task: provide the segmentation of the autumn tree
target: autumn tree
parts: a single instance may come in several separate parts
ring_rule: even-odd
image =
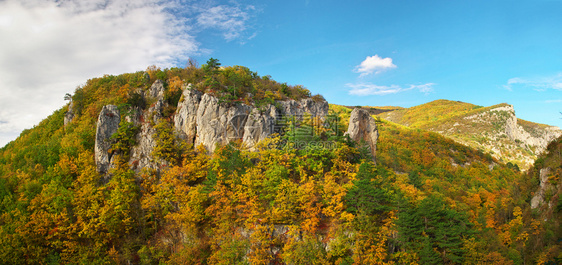
[[[449,208],[442,199],[434,195],[430,195],[422,200],[418,206],[406,209],[399,213],[398,222],[398,230],[402,247],[405,251],[412,251],[418,253],[420,263],[424,264],[463,263],[463,249],[462,251],[463,237],[469,237],[472,234],[471,225],[463,214]]]

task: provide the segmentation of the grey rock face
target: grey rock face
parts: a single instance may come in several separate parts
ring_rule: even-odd
[[[152,115],[152,121],[154,124],[158,124],[160,119],[163,118],[163,111],[165,106],[168,105],[163,99],[158,99],[155,104],[148,109],[148,112],[151,117]]]
[[[545,196],[547,192],[548,189],[552,188],[548,181],[551,172],[550,168],[545,168],[540,170],[540,185],[538,190],[535,194],[531,200],[531,209],[534,209],[539,207],[544,204],[545,200]]]
[[[140,125],[140,131],[136,137],[137,145],[132,148],[129,163],[130,167],[137,172],[143,169],[150,169],[158,171],[159,165],[165,163],[164,161],[157,161],[152,157],[152,153],[156,145],[154,138],[155,130],[152,124],[157,124],[161,121],[158,120],[163,117],[163,109],[167,104],[164,100],[164,89],[163,82],[157,79],[149,89],[146,96],[157,100],[155,103],[145,111],[137,110],[137,112],[129,118],[135,125]]]
[[[64,126],[65,126],[70,123],[74,119],[75,115],[73,107],[74,107],[74,105],[72,101],[69,104],[67,112],[65,113],[64,122]]]
[[[323,100],[324,101],[315,101],[310,98],[306,98],[308,99],[304,99],[300,100],[300,104],[306,113],[311,113],[313,116],[317,116],[324,117],[328,114],[329,109],[329,105],[327,101]]]
[[[152,156],[152,152],[156,144],[153,137],[155,130],[149,123],[142,123],[140,131],[136,137],[137,145],[132,148],[129,162],[130,168],[137,172],[143,169],[149,169],[158,170],[158,165],[153,160]]]
[[[307,99],[302,99],[298,101],[294,100],[278,101],[281,106],[281,111],[283,115],[287,115],[291,116],[302,117],[306,113],[307,113],[314,117],[325,117],[328,113],[329,108],[329,104],[325,101],[315,101],[309,98]]]
[[[507,106],[499,108],[494,109],[494,111],[502,110],[507,111],[510,115],[506,121],[505,132],[510,139],[514,141],[518,140],[527,145],[537,147],[541,152],[545,150],[549,143],[554,139],[559,137],[562,133],[558,128],[554,127],[550,127],[544,128],[541,133],[536,132],[537,135],[533,135],[525,130],[522,126],[518,124],[518,120],[515,114],[514,109],[512,105],[507,105]]]
[[[223,145],[236,140],[242,141],[245,146],[251,150],[255,149],[256,143],[266,138],[275,132],[274,127],[276,121],[284,116],[294,116],[301,119],[306,112],[314,117],[326,117],[329,107],[327,101],[316,101],[309,99],[281,101],[277,102],[278,108],[272,105],[260,108],[243,104],[234,104],[222,103],[214,96],[192,89],[190,84],[183,88],[183,93],[173,117],[174,127],[178,137],[195,146],[203,145],[209,152],[213,152],[217,145]],[[162,161],[155,161],[151,154],[156,146],[154,124],[158,124],[163,116],[163,111],[167,104],[164,98],[164,83],[157,79],[147,91],[139,94],[148,99],[155,99],[154,103],[145,112],[137,108],[124,118],[128,121],[140,126],[140,131],[137,135],[137,145],[132,148],[129,164],[133,170],[138,172],[144,168],[158,170],[160,166],[166,163]]]
[[[519,121],[515,114],[515,111],[512,105],[505,104],[491,109],[488,111],[479,113],[463,118],[466,120],[479,124],[495,126],[494,124],[499,124],[498,129],[491,136],[487,136],[491,142],[482,144],[483,149],[492,151],[491,154],[497,158],[501,158],[501,153],[505,156],[512,156],[509,153],[515,154],[509,159],[522,159],[525,164],[530,165],[534,162],[534,156],[543,152],[552,140],[562,135],[562,131],[558,127],[547,126],[535,127],[527,126]],[[520,147],[525,148],[532,148],[534,155],[529,155],[520,151]],[[509,142],[504,142],[503,148],[497,147],[497,142],[502,141],[502,137],[509,139]]]
[[[457,142],[477,148],[490,153],[494,158],[505,161],[512,161],[518,165],[524,171],[531,167],[538,155],[545,151],[550,142],[561,135],[562,131],[557,127],[534,123],[525,121],[517,118],[513,106],[508,104],[501,104],[485,110],[477,111],[473,114],[465,116],[462,120],[458,119],[450,126],[438,126],[434,127],[433,131],[449,136]],[[466,137],[459,137],[459,133],[464,134]],[[452,123],[444,122],[448,125]]]
[[[217,144],[225,144],[234,140],[241,140],[245,146],[251,150],[255,148],[256,143],[266,138],[275,132],[274,127],[276,121],[284,116],[292,116],[301,119],[306,112],[314,117],[324,117],[328,114],[329,104],[325,101],[316,102],[310,99],[278,101],[279,108],[269,105],[260,109],[244,104],[228,104],[222,103],[214,96],[194,90],[187,88],[183,93],[182,98],[179,103],[174,118],[174,126],[180,137],[196,146],[202,144],[209,152],[213,152]]]
[[[159,119],[163,118],[163,109],[167,104],[164,100],[164,84],[162,80],[156,80],[149,89],[147,95],[150,98],[156,99],[156,101],[153,105],[149,107],[148,112],[152,118],[152,120],[156,125]]]
[[[374,118],[365,110],[357,108],[351,112],[349,123],[348,130],[345,134],[350,136],[351,139],[359,143],[359,142],[364,141],[369,146],[374,160],[376,156],[376,145],[378,138],[378,132]]]
[[[126,122],[132,123],[136,126],[140,126],[142,124],[140,124],[142,113],[142,109],[139,107],[132,107],[132,108],[126,116],[124,117]]]
[[[148,96],[153,98],[162,99],[164,98],[164,84],[162,80],[159,79],[155,81],[149,89],[148,94]]]
[[[201,101],[202,93],[196,90],[192,90],[190,84],[183,92],[182,97],[179,102],[176,111],[174,118],[174,126],[180,137],[186,141],[187,143],[192,144],[195,142],[195,138],[197,134],[197,114],[199,106],[199,102]]]
[[[222,145],[237,139],[243,139],[244,128],[248,115],[251,111],[253,107],[242,104],[231,105],[219,103],[217,98],[208,94],[202,96],[198,109],[196,118],[197,128],[197,135],[195,141],[195,146],[202,144],[211,152],[215,151],[216,144]]]
[[[284,242],[286,241],[290,231],[290,226],[281,224],[276,224],[272,226],[274,227],[268,226],[264,226],[266,227],[260,225],[255,227],[255,229],[250,229],[243,227],[237,229],[241,236],[248,239],[256,232],[256,229],[262,228],[266,229],[269,235],[270,239],[274,239],[278,242]],[[279,255],[282,249],[282,246],[275,245],[277,246],[271,246],[267,251],[271,256],[275,256]],[[294,237],[293,240],[302,241],[302,236],[298,235],[295,239]],[[246,253],[246,258],[253,250],[248,249]]]
[[[249,150],[254,150],[257,143],[265,139],[273,133],[274,133],[276,120],[279,116],[279,111],[273,105],[268,105],[263,113],[256,108],[252,109],[251,113],[248,116],[246,123],[244,127],[243,138],[243,142]]]
[[[120,113],[116,105],[105,105],[102,109],[98,117],[96,127],[95,150],[95,160],[97,171],[101,174],[106,174],[110,166],[111,158],[113,154],[108,152],[111,147],[110,137],[118,130],[120,121]]]
[[[151,121],[156,125],[163,116],[162,112],[167,103],[164,100],[164,87],[162,80],[156,80],[146,93],[138,93],[145,97],[150,97],[157,100],[151,107],[144,111],[135,106],[125,118],[126,121],[134,124],[140,127],[140,132],[136,135],[137,145],[132,147],[130,157],[129,164],[133,170],[138,171],[144,168],[157,169],[159,164],[151,156],[153,150],[156,144],[153,138],[155,131]],[[111,146],[109,139],[113,133],[115,133],[119,127],[120,117],[119,111],[116,106],[108,105],[103,108],[98,119],[95,148],[97,171],[103,174],[107,173],[111,166],[111,159],[113,154],[107,153]],[[152,121],[147,119],[152,117]]]

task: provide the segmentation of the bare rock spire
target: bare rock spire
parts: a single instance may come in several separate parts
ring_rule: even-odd
[[[111,147],[110,137],[118,130],[120,121],[120,113],[116,105],[105,105],[102,109],[98,117],[96,128],[95,149],[95,160],[97,171],[101,174],[107,174],[111,161],[112,153],[108,153]]]
[[[349,122],[348,131],[344,134],[348,135],[353,140],[358,143],[363,143],[367,144],[370,149],[374,161],[376,156],[376,145],[378,138],[378,132],[375,120],[370,115],[368,111],[359,108],[355,108],[351,113]]]

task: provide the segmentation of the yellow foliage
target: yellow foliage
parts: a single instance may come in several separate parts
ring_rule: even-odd
[[[155,80],[156,78],[156,73],[161,70],[161,68],[154,65],[150,65],[152,66],[147,67],[146,71],[149,75],[151,80]]]
[[[274,231],[274,225],[256,225],[251,229],[252,231],[250,238],[250,252],[248,256],[248,261],[252,264],[261,264],[265,265],[270,264],[274,257],[271,252],[271,247],[276,243],[271,231]]]
[[[287,234],[287,241],[285,242],[281,256],[284,262],[288,264],[303,264],[320,265],[329,264],[326,254],[321,242],[320,242],[315,234],[311,234],[305,231],[301,231],[298,226],[288,226],[289,230]]]
[[[173,76],[168,82],[168,87],[170,91],[171,92],[173,93],[177,91],[182,89],[183,82],[182,81],[179,76]]]
[[[387,240],[390,235],[397,232],[392,228],[396,218],[395,214],[392,210],[384,221],[382,225],[375,234],[369,234],[359,231],[355,236],[354,257],[353,255],[354,264],[395,264],[393,260],[389,260],[387,248]]]

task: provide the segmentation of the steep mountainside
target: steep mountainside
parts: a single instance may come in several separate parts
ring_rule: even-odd
[[[551,246],[545,251],[543,260],[546,264],[547,256],[556,256],[559,265],[562,260],[562,246],[561,242],[562,234],[562,184],[561,180],[562,176],[562,136],[551,142],[544,153],[539,156],[534,165],[528,172],[528,177],[531,181],[532,185],[531,190],[535,191],[530,202],[531,206],[537,216],[541,219],[543,228],[537,231],[538,237],[529,243],[533,244],[545,244]]]
[[[240,66],[222,67],[212,59],[200,68],[192,65],[184,69],[159,69],[151,67],[147,71],[92,79],[75,91],[71,102],[0,150],[0,261],[18,264],[526,264],[561,261],[560,234],[551,218],[539,214],[551,208],[556,175],[544,174],[523,174],[515,167],[437,133],[407,127],[373,118],[365,108],[351,109],[326,103],[320,95],[312,96],[305,88],[276,82]],[[551,159],[542,159],[544,166],[555,172],[560,170]],[[549,146],[549,155],[560,157],[559,149]]]
[[[522,169],[528,169],[539,154],[545,150],[549,142],[562,134],[559,128],[518,119],[515,115],[513,106],[504,103],[488,107],[482,107],[467,103],[444,100],[438,100],[406,109],[378,114],[381,118],[413,128],[434,131],[451,138],[459,142],[490,153],[496,158],[506,163],[510,162],[517,165]]]

